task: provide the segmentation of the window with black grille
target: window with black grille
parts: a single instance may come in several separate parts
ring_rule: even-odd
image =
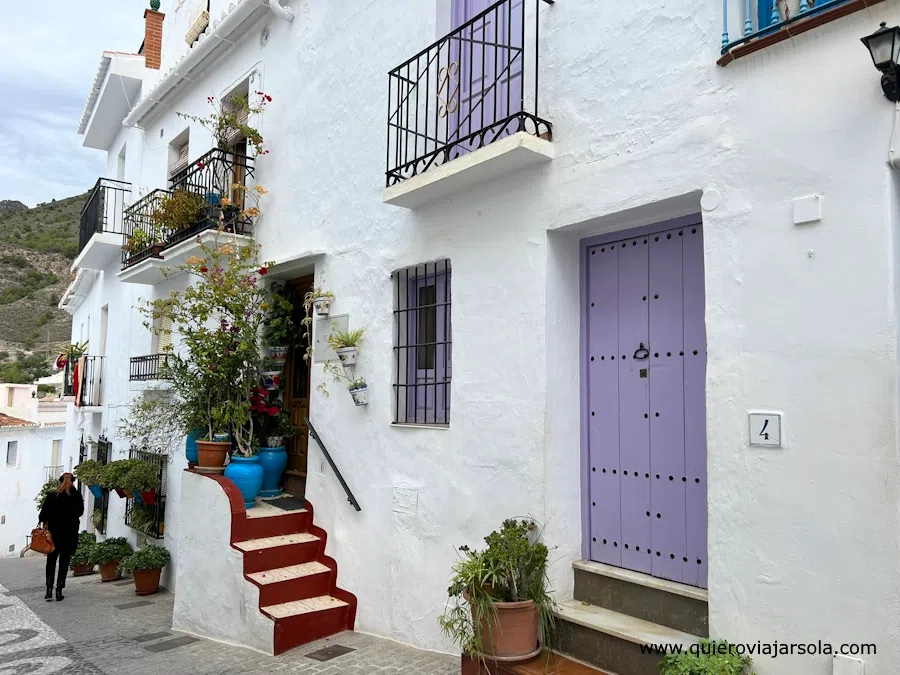
[[[394,310],[394,424],[448,425],[450,420],[451,379],[452,363],[451,334],[451,265],[449,260],[439,260],[393,272]]]

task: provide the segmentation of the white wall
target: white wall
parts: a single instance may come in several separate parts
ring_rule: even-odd
[[[580,238],[693,212],[703,191],[718,190],[720,206],[704,213],[707,287],[710,613],[712,633],[733,640],[876,642],[880,653],[866,660],[869,675],[891,674],[898,655],[897,371],[892,220],[885,162],[893,111],[881,95],[877,75],[858,39],[884,21],[900,21],[897,0],[890,0],[733,63],[726,70],[715,66],[722,30],[719,3],[616,4],[563,3],[541,8],[542,115],[553,122],[556,159],[413,212],[382,205],[385,147],[385,73],[431,42],[440,24],[433,2],[402,0],[368,5],[292,2],[299,16],[291,25],[267,15],[232,52],[142,131],[121,132],[129,138],[127,175],[146,191],[164,185],[168,143],[186,127],[173,113],[205,114],[208,94],[221,95],[251,70],[274,99],[261,127],[272,153],[258,162],[258,181],[270,189],[257,230],[264,260],[321,248],[329,253],[316,267],[317,280],[337,294],[333,310],[368,328],[357,370],[371,382],[369,408],[356,409],[343,391],[312,399],[312,418],[364,509],[355,514],[330,472],[319,475],[320,451],[311,444],[308,494],[340,568],[339,583],[359,596],[358,628],[428,648],[452,649],[436,627],[457,545],[475,545],[505,517],[531,515],[547,523],[554,584],[563,598],[571,591],[571,560],[580,555],[577,245]],[[452,259],[454,368],[450,430],[391,427],[392,269],[444,257]],[[127,358],[146,353],[138,319],[120,320],[145,290],[114,282],[112,269],[104,273],[73,325],[110,305],[107,372],[127,373]],[[753,408],[784,412],[784,450],[749,450],[746,413]],[[761,675],[826,675],[828,658],[761,660]],[[825,219],[799,228],[791,222],[791,199],[811,193],[825,194]],[[418,489],[417,514],[392,511],[394,487]],[[107,400],[119,406],[129,398],[125,376],[105,378]],[[191,158],[203,154],[206,131],[191,128]],[[101,425],[111,435],[120,408],[106,408]],[[112,498],[111,534],[121,533],[118,499]],[[258,35],[264,23],[272,30],[267,46],[260,49]]]

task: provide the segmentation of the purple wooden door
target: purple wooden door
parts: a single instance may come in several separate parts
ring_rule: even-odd
[[[705,388],[706,353],[702,230],[699,223],[586,247],[585,329],[586,395],[590,556],[593,560],[700,587],[707,587]]]
[[[458,65],[459,99],[458,106],[449,117],[448,140],[463,138],[497,124],[487,135],[486,143],[516,131],[517,124],[501,126],[497,123],[523,110],[523,72],[522,33],[524,11],[523,0],[506,0],[494,7],[496,0],[453,0],[451,11],[454,30],[474,19],[451,43],[451,58]],[[481,147],[481,141],[472,141],[461,145],[461,153]]]

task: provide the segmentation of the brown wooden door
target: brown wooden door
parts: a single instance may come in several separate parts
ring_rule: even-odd
[[[306,482],[309,432],[305,420],[310,410],[310,364],[304,360],[307,344],[303,337],[305,330],[301,323],[304,317],[303,302],[304,295],[313,288],[314,280],[313,275],[289,281],[288,286],[293,292],[294,322],[297,327],[288,355],[285,371],[285,379],[283,399],[284,409],[290,412],[292,424],[300,430],[293,437],[286,439],[288,458],[287,466],[283,479],[283,487],[285,491],[298,496],[304,496]]]

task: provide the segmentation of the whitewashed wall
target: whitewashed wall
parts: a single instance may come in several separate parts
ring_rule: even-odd
[[[343,391],[312,399],[312,418],[364,509],[356,515],[330,472],[319,474],[320,453],[311,447],[308,494],[340,568],[340,584],[360,597],[357,628],[428,648],[451,650],[436,626],[457,545],[475,545],[505,517],[531,515],[547,523],[546,537],[553,550],[552,579],[562,598],[571,592],[571,560],[580,555],[577,245],[579,238],[697,211],[701,192],[716,190],[720,206],[704,213],[707,281],[710,613],[712,634],[736,641],[876,642],[879,654],[866,660],[868,675],[889,675],[898,657],[898,577],[896,311],[893,250],[898,217],[890,208],[896,184],[885,164],[893,110],[881,95],[877,75],[858,39],[884,21],[900,22],[897,0],[888,1],[718,69],[722,7],[717,3],[560,3],[542,10],[542,115],[553,122],[557,159],[414,212],[383,205],[386,72],[430,43],[446,23],[433,2],[317,3],[293,0],[298,17],[290,26],[267,15],[236,48],[141,133],[129,131],[129,178],[147,191],[164,185],[169,142],[187,127],[174,111],[205,115],[207,95],[221,95],[253,69],[274,100],[261,125],[272,153],[259,161],[259,182],[271,189],[258,230],[264,258],[286,258],[314,248],[329,252],[316,268],[317,279],[338,295],[333,310],[368,328],[358,370],[370,381],[370,407],[357,410]],[[453,260],[454,373],[450,430],[391,428],[391,270],[443,256]],[[778,451],[749,450],[746,413],[753,408],[784,412],[785,449]],[[144,291],[114,282],[108,269],[74,325],[110,301],[110,317],[120,317]],[[136,319],[111,324],[107,368],[147,351]],[[761,675],[826,675],[830,658],[765,659],[757,665]],[[791,220],[791,199],[812,193],[825,194],[825,218],[820,224],[798,227]],[[395,486],[418,490],[418,513],[405,515],[391,510]],[[107,400],[127,401],[127,376],[105,378]],[[205,152],[203,129],[191,129],[191,158]],[[123,526],[113,497],[110,534]],[[257,39],[264,23],[272,30],[265,49]]]

